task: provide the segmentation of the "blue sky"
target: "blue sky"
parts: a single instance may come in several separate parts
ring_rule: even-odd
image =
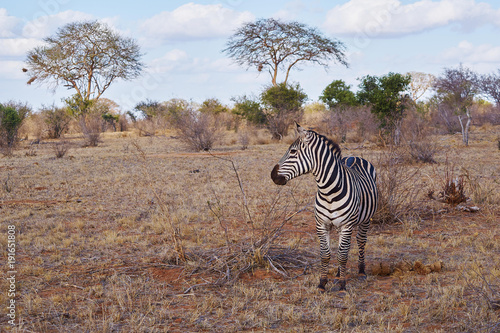
[[[27,85],[28,77],[21,72],[27,51],[43,43],[42,39],[53,34],[58,28],[72,21],[99,19],[124,35],[137,40],[144,54],[143,61],[147,66],[142,77],[130,82],[117,81],[102,95],[119,103],[122,111],[131,110],[135,104],[148,98],[160,101],[179,98],[200,102],[208,98],[217,98],[228,104],[232,96],[259,94],[270,81],[269,74],[237,66],[221,52],[228,38],[236,28],[245,22],[268,17],[299,21],[318,28],[327,36],[346,43],[349,69],[333,63],[327,71],[322,67],[306,64],[291,73],[290,81],[298,82],[309,97],[309,101],[316,101],[324,88],[333,80],[341,79],[352,85],[355,91],[358,84],[357,78],[367,75],[382,75],[391,71],[402,73],[415,71],[439,75],[444,67],[457,67],[460,63],[480,73],[488,73],[500,70],[500,3],[492,0],[356,0],[344,1],[301,0],[289,1],[232,0],[220,1],[128,1],[25,0],[21,1],[0,1],[0,102],[11,100],[27,101],[35,110],[44,105],[62,105],[61,98],[71,95],[73,91],[62,88],[52,91],[45,86]]]

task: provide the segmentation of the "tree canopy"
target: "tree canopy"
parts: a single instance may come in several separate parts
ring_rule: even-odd
[[[275,86],[272,85],[266,89],[261,94],[261,101],[265,111],[267,120],[267,126],[274,139],[281,139],[287,135],[289,126],[295,121],[300,121],[303,114],[303,104],[307,99],[307,95],[304,93],[299,84],[289,85],[282,83]]]
[[[317,29],[298,22],[284,22],[270,17],[269,19],[260,19],[254,22],[246,23],[235,32],[229,39],[226,47],[223,51],[241,66],[254,67],[260,72],[267,69],[271,76],[273,85],[277,86],[278,74],[279,70],[284,70],[286,74],[283,83],[287,83],[291,69],[303,62],[311,62],[326,67],[333,61],[348,66],[345,54],[346,47],[342,42],[323,36]]]
[[[358,104],[358,102],[355,94],[350,90],[350,86],[346,84],[343,80],[336,80],[331,83],[323,90],[322,94],[319,98],[322,102],[326,104],[331,110],[341,107],[341,108],[351,106]]]
[[[461,65],[457,68],[445,68],[443,72],[435,81],[433,86],[436,91],[441,102],[454,110],[458,117],[462,131],[462,138],[465,145],[468,146],[468,133],[472,117],[471,112],[471,108],[475,96],[481,91],[480,80],[479,76],[475,72],[468,68]],[[463,123],[462,118],[465,114],[467,120],[465,124]]]
[[[411,77],[409,74],[405,75],[391,72],[380,77],[368,75],[360,79],[359,90],[357,94],[359,100],[362,104],[371,105],[371,112],[376,115],[380,122],[380,127],[391,132],[395,143],[399,144],[399,136],[401,121],[404,117],[407,104],[408,95],[407,93],[408,87],[411,81]]]
[[[134,39],[124,37],[115,32],[105,24],[97,21],[87,21],[70,23],[60,28],[55,35],[44,39],[45,45],[35,48],[27,53],[26,68],[22,69],[30,77],[28,84],[35,82],[48,85],[55,89],[61,85],[69,89],[75,89],[77,98],[84,105],[93,99],[97,100],[116,79],[131,80],[140,75],[143,65],[140,61],[141,55],[139,47]]]

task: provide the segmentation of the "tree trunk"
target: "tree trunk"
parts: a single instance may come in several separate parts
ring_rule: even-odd
[[[461,128],[462,139],[465,144],[465,131],[464,124],[463,124],[461,115],[458,115],[458,117]]]
[[[401,129],[402,121],[396,121],[394,125],[393,136],[393,138],[395,146],[399,146],[401,141]]]
[[[468,108],[466,113],[467,117],[467,120],[465,128],[465,142],[464,142],[466,146],[468,146],[469,136],[469,131],[471,123],[472,118],[470,112]]]
[[[467,121],[465,125],[464,124],[462,120],[462,116],[460,114],[458,117],[461,127],[463,144],[464,143],[467,147],[468,146],[469,136],[469,132],[471,121],[472,118],[469,110],[467,109],[466,111]]]

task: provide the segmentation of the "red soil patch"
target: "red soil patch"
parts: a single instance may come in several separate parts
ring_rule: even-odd
[[[170,268],[154,267],[152,267],[148,269],[149,272],[155,280],[171,283],[177,281],[182,275],[184,268],[180,267]]]
[[[274,272],[269,271],[265,269],[256,269],[251,272],[248,272],[240,275],[240,280],[246,282],[259,281],[271,278],[275,280],[283,280],[282,276]]]

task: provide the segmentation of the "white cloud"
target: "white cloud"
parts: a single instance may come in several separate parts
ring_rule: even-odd
[[[489,24],[500,26],[500,10],[494,10],[489,4],[472,0],[442,0],[438,1],[422,0],[410,4],[404,5],[398,0],[351,0],[347,3],[335,7],[328,12],[324,26],[325,30],[332,34],[338,34],[373,37],[397,36],[415,33],[452,24],[458,24],[464,30],[471,30],[480,25]]]
[[[77,21],[89,20],[94,19],[93,15],[77,11],[69,10],[52,15],[40,16],[33,20],[28,22],[24,27],[22,32],[23,36],[31,38],[44,38],[49,36],[55,32],[58,28],[66,24]]]
[[[0,38],[7,38],[16,36],[15,30],[20,23],[21,21],[20,19],[13,16],[9,16],[6,9],[4,8],[0,8]]]
[[[458,45],[443,52],[439,57],[445,62],[462,63],[471,64],[471,65],[488,63],[493,64],[497,67],[500,65],[500,46],[495,46],[488,44],[475,45],[468,41],[461,41]]]
[[[231,9],[225,8],[220,4],[212,5],[205,5],[189,3],[177,8],[171,12],[165,11],[158,14],[143,22],[141,28],[149,37],[175,40],[190,39],[212,38],[230,35],[234,29],[238,28],[242,23],[253,20],[254,16],[249,12],[238,12]]]
[[[151,61],[148,65],[148,70],[152,73],[163,73],[170,72],[176,70],[182,70],[191,65],[192,61],[186,52],[178,49],[175,49],[168,52],[163,56],[155,59]]]
[[[21,56],[26,54],[30,50],[37,46],[42,45],[43,42],[37,39],[31,38],[4,38],[0,40],[0,56]]]

